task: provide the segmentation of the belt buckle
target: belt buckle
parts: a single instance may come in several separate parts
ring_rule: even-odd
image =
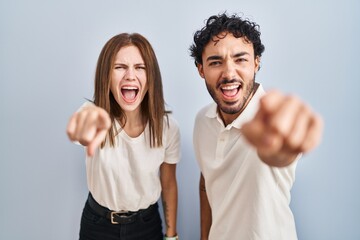
[[[127,213],[129,212],[127,211],[121,210],[123,211],[112,211],[110,216],[111,220],[111,223],[114,224],[118,224],[120,223],[114,220],[115,216],[117,216],[121,218],[122,217],[116,214],[120,214]]]

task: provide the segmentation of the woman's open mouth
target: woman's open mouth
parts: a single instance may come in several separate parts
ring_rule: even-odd
[[[131,103],[135,102],[136,99],[139,91],[139,88],[134,86],[124,86],[122,87],[121,88],[121,93],[122,97],[126,103]]]

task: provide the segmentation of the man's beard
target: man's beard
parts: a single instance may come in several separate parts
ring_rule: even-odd
[[[255,90],[255,73],[253,79],[249,84],[248,84],[243,97],[240,101],[232,102],[227,102],[223,101],[223,102],[218,98],[217,98],[215,90],[209,85],[206,82],[206,86],[209,93],[213,99],[216,103],[219,109],[222,112],[226,114],[234,114],[241,113],[246,106],[247,103],[249,99],[252,95]],[[216,88],[219,88],[221,84],[231,83],[236,82],[241,82],[241,90],[244,90],[245,85],[243,81],[233,79],[231,80],[224,80],[219,83],[218,83]]]

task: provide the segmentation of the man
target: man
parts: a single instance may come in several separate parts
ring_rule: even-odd
[[[262,86],[255,81],[255,76],[260,67],[261,56],[264,50],[257,24],[235,15],[224,14],[210,16],[203,28],[195,33],[194,42],[190,50],[201,77],[205,80],[206,86],[215,103],[209,105],[200,110],[196,118],[193,137],[196,156],[201,170],[200,183],[201,239],[219,240],[242,239],[261,239],[286,240],[297,239],[296,230],[293,215],[289,206],[290,200],[290,191],[294,181],[296,162],[300,155],[313,149],[320,141],[322,133],[322,119],[295,96],[288,96],[276,91],[265,93]]]

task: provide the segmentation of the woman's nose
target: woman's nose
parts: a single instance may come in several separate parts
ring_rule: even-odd
[[[130,80],[135,80],[136,78],[135,72],[133,68],[128,68],[126,72],[125,79]]]

